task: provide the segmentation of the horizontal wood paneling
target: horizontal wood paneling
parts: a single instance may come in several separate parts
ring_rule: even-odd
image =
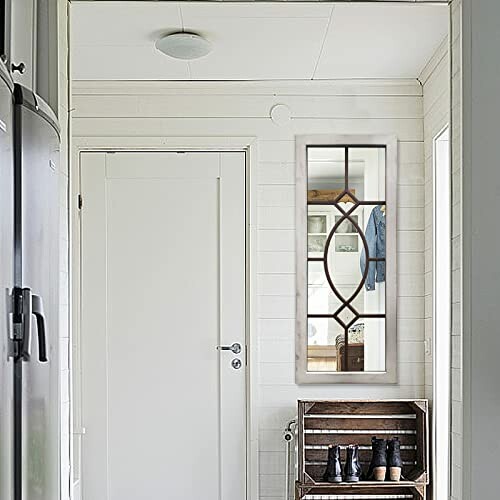
[[[449,111],[450,105],[448,40],[445,40],[436,52],[423,72],[420,78],[423,83],[424,137],[424,162],[425,168],[424,203],[425,244],[424,261],[425,283],[424,313],[425,319],[425,337],[428,343],[432,346],[433,336],[433,320],[432,316],[433,290],[432,268],[433,252],[433,191],[434,139],[450,121]],[[433,361],[431,348],[425,358],[426,365],[425,394],[428,399],[432,400],[433,392]]]
[[[90,117],[75,119],[73,123],[73,137],[126,136],[130,137],[187,136],[204,136],[210,131],[217,131],[217,135],[238,136],[247,136],[259,131],[270,140],[285,140],[298,134],[371,134],[382,135],[397,130],[399,138],[403,141],[423,142],[423,128],[420,120],[409,118],[302,118],[292,119],[288,127],[278,127],[268,118],[214,118],[210,117],[184,118],[148,118],[132,116],[131,117],[111,118],[104,117],[96,118]]]
[[[301,96],[279,96],[267,95],[259,96],[247,95],[244,100],[238,95],[212,95],[209,100],[203,95],[177,95],[174,101],[160,100],[154,95],[96,95],[90,96],[76,95],[73,100],[74,118],[97,118],[135,117],[152,118],[156,117],[167,118],[201,118],[206,117],[217,118],[268,118],[271,107],[278,103],[287,105],[293,111],[293,118],[330,118],[334,116],[340,118],[418,118],[421,113],[421,103],[413,96],[316,96],[312,95],[306,100]]]

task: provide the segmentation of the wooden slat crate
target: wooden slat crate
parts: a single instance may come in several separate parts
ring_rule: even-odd
[[[413,500],[425,500],[426,496],[425,491],[426,486],[421,484],[411,483],[385,484],[387,483],[378,484],[367,482],[361,482],[350,485],[346,483],[341,483],[337,485],[323,486],[322,487],[301,485],[297,483],[295,495],[296,499],[311,500],[343,500],[347,499],[352,500],[377,500],[381,499],[388,500],[398,500],[402,499]]]
[[[426,400],[300,400],[298,404],[298,466],[297,499],[307,498],[313,500],[338,496],[355,494],[353,498],[425,498],[425,486],[429,483],[428,466],[428,404]],[[358,444],[360,448],[360,459],[365,474],[371,460],[371,436],[388,439],[397,436],[401,443],[404,481],[397,483],[362,481],[358,483],[344,483],[334,484],[321,482],[325,470],[329,445],[340,445],[342,463],[345,459],[345,447],[350,444]]]

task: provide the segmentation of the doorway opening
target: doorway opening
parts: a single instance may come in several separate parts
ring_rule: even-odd
[[[256,346],[249,359],[246,476],[247,498],[283,498],[287,457],[282,442],[282,426],[296,415],[297,400],[315,396],[329,399],[356,398],[421,398],[435,389],[439,408],[447,404],[434,384],[432,369],[426,373],[424,343],[427,310],[424,292],[434,279],[426,280],[425,228],[432,225],[433,213],[425,211],[425,187],[432,183],[432,168],[423,168],[435,134],[445,123],[432,121],[436,117],[445,120],[450,101],[443,90],[449,83],[446,61],[448,53],[449,6],[400,2],[396,5],[331,2],[286,3],[222,2],[102,2],[73,1],[71,8],[72,136],[75,155],[102,154],[110,165],[122,160],[125,152],[136,160],[138,147],[149,158],[129,171],[135,191],[152,155],[163,154],[175,142],[188,150],[199,137],[207,138],[208,148],[238,140],[258,148],[258,154],[249,152],[249,185],[248,214],[252,221],[247,243],[255,251],[249,259],[248,318],[249,345]],[[295,260],[295,136],[308,134],[392,135],[398,140],[398,284],[398,382],[392,386],[327,384],[320,387],[306,387],[295,382],[295,298],[297,293]],[[78,457],[72,470],[84,492],[74,498],[92,499],[88,487],[106,481],[106,474],[84,465],[93,465],[89,443],[96,431],[88,426],[89,417],[75,411],[74,454],[87,453],[88,460],[77,471]],[[188,28],[211,41],[213,50],[204,57],[187,61],[167,56],[155,48],[158,38],[171,31],[181,32]],[[348,225],[337,236],[339,255],[355,273],[359,273],[361,240]],[[171,234],[186,232],[184,245],[189,249],[188,239],[196,236],[194,225],[181,222],[193,211],[191,187],[187,180],[182,207],[167,208],[169,217],[179,209]],[[123,471],[125,466],[116,441],[110,441],[110,484],[117,484],[113,471]],[[340,358],[341,343],[317,337],[312,350]],[[323,227],[310,233],[311,246],[324,247],[328,232]],[[352,157],[350,174],[357,183],[366,160]],[[325,466],[326,448],[311,451],[318,468]],[[364,356],[364,328],[350,334]],[[84,222],[93,206],[84,193],[80,216]],[[332,158],[318,158],[318,167],[329,169],[337,164]],[[342,285],[347,295],[354,284],[346,271]],[[221,474],[221,485],[234,485],[234,476]],[[189,392],[183,379],[173,387],[183,393]],[[112,265],[124,258],[125,250],[113,254]],[[113,178],[105,183],[125,185],[129,180]],[[150,492],[161,492],[161,484],[150,482]],[[125,226],[124,212],[111,213]],[[363,449],[366,469],[369,464],[370,449]],[[82,271],[82,281],[91,277],[88,267]],[[433,133],[424,134],[430,116]],[[136,242],[133,238],[121,247],[128,250]],[[132,57],[141,62],[137,65],[123,64]],[[127,211],[134,197],[125,195]],[[231,350],[225,350],[222,355],[231,362]],[[130,24],[114,22],[118,14]],[[170,291],[176,300],[182,289]],[[155,174],[169,168],[166,161]],[[231,367],[230,375],[243,372]],[[235,339],[227,339],[226,346],[231,347]],[[136,217],[141,206],[128,215]],[[79,179],[75,164],[73,180]],[[326,300],[336,301],[329,291]],[[74,381],[80,373],[76,365]],[[446,483],[449,475],[439,475]],[[215,485],[214,498],[220,499]],[[122,396],[135,396],[132,390]],[[77,434],[82,426],[86,435]],[[143,193],[144,203],[151,198]]]

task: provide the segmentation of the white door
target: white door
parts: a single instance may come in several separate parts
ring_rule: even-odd
[[[81,326],[80,343],[81,383],[81,420],[85,431],[81,443],[81,484],[83,500],[244,500],[246,487],[245,282],[245,153],[187,153],[127,152],[123,153],[83,153],[81,159],[81,186],[83,201],[81,216]],[[217,350],[217,345],[241,344],[241,352]]]

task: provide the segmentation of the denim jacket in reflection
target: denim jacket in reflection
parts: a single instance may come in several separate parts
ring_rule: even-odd
[[[365,236],[368,248],[368,255],[372,258],[385,258],[386,254],[386,219],[385,214],[382,210],[381,206],[375,206],[372,211],[365,231]],[[370,262],[367,277],[365,283],[366,290],[370,291],[375,289],[375,283],[385,282],[385,261],[378,261],[376,262]],[[364,245],[360,260],[361,273],[364,274],[366,265],[366,257]]]

